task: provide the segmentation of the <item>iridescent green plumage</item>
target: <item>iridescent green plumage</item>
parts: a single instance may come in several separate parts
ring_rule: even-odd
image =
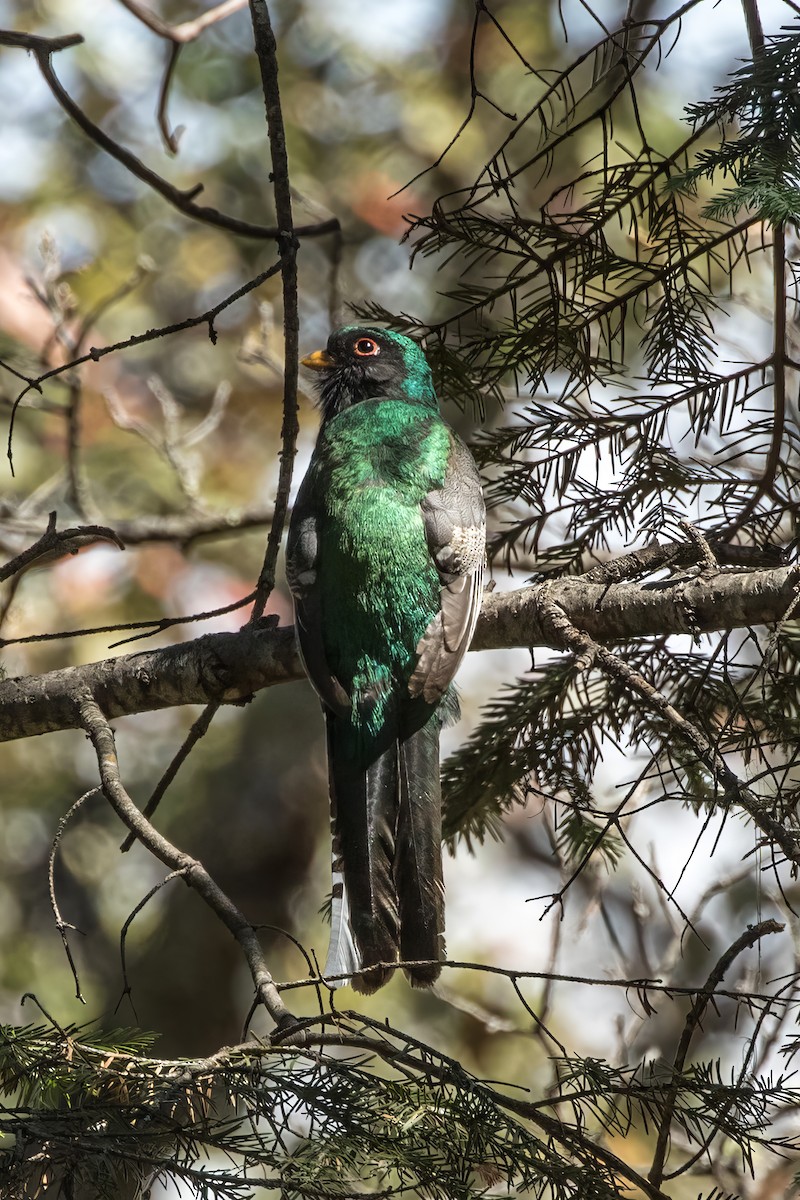
[[[396,959],[433,960],[430,966],[408,969],[413,983],[431,983],[436,976],[443,946],[438,744],[442,702],[469,641],[480,604],[484,513],[477,471],[466,448],[440,418],[427,362],[414,341],[383,330],[350,326],[332,335],[327,349],[305,361],[321,371],[323,423],[313,458],[294,507],[287,554],[287,572],[295,600],[298,638],[306,669],[326,708],[334,843],[334,927],[326,974],[348,974],[362,991],[381,986]]]

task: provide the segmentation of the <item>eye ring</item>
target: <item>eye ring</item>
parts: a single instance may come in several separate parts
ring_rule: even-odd
[[[354,343],[353,348],[355,354],[360,357],[374,357],[380,354],[380,347],[373,339],[366,337],[361,337]]]

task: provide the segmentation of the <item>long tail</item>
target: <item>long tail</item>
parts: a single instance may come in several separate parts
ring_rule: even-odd
[[[401,935],[400,946],[402,959],[406,961],[427,961],[429,965],[410,968],[405,972],[414,987],[430,986],[439,976],[444,955],[444,894],[441,843],[441,788],[439,758],[440,717],[435,713],[423,726],[399,742],[399,773],[400,799],[395,854],[394,874],[399,902]]]
[[[439,720],[437,715],[398,741],[391,737],[368,753],[355,745],[351,729],[335,715],[327,713],[328,753],[333,835],[333,891],[330,944],[324,975],[349,977],[354,989],[368,994],[380,988],[392,975],[391,963],[399,959],[431,963],[406,971],[413,986],[429,986],[439,975],[444,948],[444,900],[441,851],[441,792],[439,770]]]
[[[398,807],[397,744],[393,738],[367,752],[344,719],[327,712],[328,756],[333,838],[333,891],[331,941],[325,969],[325,976],[348,974],[356,990],[370,994],[385,983],[392,974],[392,968],[368,970],[398,960],[400,939],[398,902],[393,870]]]

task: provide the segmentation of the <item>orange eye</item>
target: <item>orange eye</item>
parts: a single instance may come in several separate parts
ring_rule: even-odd
[[[380,353],[380,348],[374,340],[363,336],[356,341],[353,348],[356,355],[361,357],[376,356]]]

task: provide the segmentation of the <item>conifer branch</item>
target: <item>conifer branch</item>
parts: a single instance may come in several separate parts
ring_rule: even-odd
[[[758,795],[733,772],[718,749],[700,728],[679,712],[663,693],[620,657],[575,627],[548,593],[548,589],[542,588],[537,596],[543,623],[551,629],[554,640],[560,640],[563,647],[579,655],[579,666],[596,664],[618,679],[664,719],[689,746],[714,779],[719,789],[721,802],[726,806],[732,804],[742,808],[769,840],[780,848],[788,862],[800,865],[800,833],[789,828],[775,815],[774,806]]]
[[[266,687],[303,678],[292,627],[274,629],[271,621],[236,633],[212,634],[166,648],[130,654],[35,676],[0,680],[0,741],[78,727],[72,697],[89,690],[109,719],[186,704],[241,704]],[[570,578],[547,584],[547,596],[585,636],[609,642],[669,634],[741,628],[779,622],[795,600],[798,572],[793,566],[745,572],[721,571],[712,577],[699,575],[654,585],[618,583],[609,585]],[[539,586],[487,594],[471,648],[477,650],[562,646],[564,641],[542,614]]]

